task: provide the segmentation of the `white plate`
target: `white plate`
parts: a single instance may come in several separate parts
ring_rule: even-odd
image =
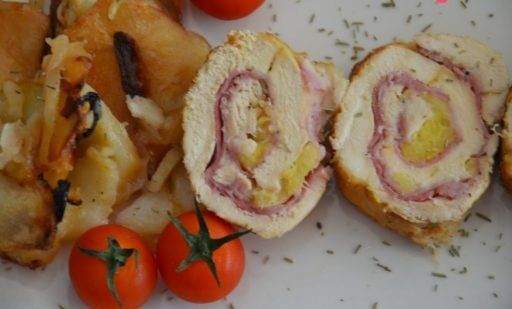
[[[265,241],[251,235],[243,239],[247,254],[246,272],[240,285],[227,299],[208,305],[203,308],[227,308],[231,302],[237,308],[371,308],[376,301],[379,308],[512,308],[512,195],[504,191],[499,180],[495,179],[488,191],[473,210],[473,215],[462,227],[470,232],[470,238],[454,238],[454,244],[461,246],[460,257],[451,257],[446,248],[438,249],[436,260],[429,252],[382,228],[360,213],[339,195],[333,182],[315,211],[297,228],[280,239]],[[365,22],[358,34],[359,44],[369,50],[396,38],[406,40],[432,22],[432,31],[471,35],[489,44],[503,53],[510,68],[512,68],[512,18],[512,0],[480,1],[470,0],[465,10],[458,0],[450,0],[447,6],[437,6],[433,0],[396,0],[396,9],[386,9],[380,6],[384,0],[365,1],[317,0],[281,0],[269,1],[249,18],[233,22],[223,22],[208,17],[187,5],[184,22],[189,28],[203,34],[213,45],[220,44],[230,29],[274,30],[296,50],[307,51],[312,58],[321,60],[327,55],[348,74],[354,62],[350,60],[352,52],[349,48],[335,46],[335,39],[353,42],[351,31],[345,28],[343,20]],[[0,308],[58,308],[59,304],[67,308],[83,307],[70,286],[67,271],[68,250],[63,250],[55,261],[43,271],[32,271],[12,265],[0,265]],[[145,308],[195,308],[199,307],[174,298],[160,284]],[[477,211],[492,218],[492,224],[476,216]],[[431,272],[441,272],[447,275],[446,279],[434,277]],[[375,259],[392,270],[387,272],[377,266]],[[283,257],[293,258],[294,264],[284,262]],[[458,274],[463,267],[467,267],[467,274]],[[320,221],[324,227],[321,231],[315,225]],[[359,243],[361,247],[357,254],[352,253]],[[411,23],[406,23],[407,15],[412,15]],[[312,14],[316,14],[313,22],[309,23]],[[384,245],[381,241],[388,241],[392,246]],[[268,255],[269,259],[266,265],[262,262]],[[364,35],[365,29],[369,34],[369,40]],[[321,27],[327,30],[322,33],[318,32]],[[253,254],[250,250],[258,250],[259,254]],[[334,254],[327,254],[326,250],[332,250]],[[371,39],[375,34],[379,41]]]

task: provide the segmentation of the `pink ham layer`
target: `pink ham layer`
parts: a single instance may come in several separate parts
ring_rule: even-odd
[[[474,182],[476,176],[459,181],[452,181],[435,184],[425,189],[421,189],[405,195],[395,184],[389,174],[381,152],[384,141],[388,135],[388,128],[383,118],[383,113],[381,105],[381,101],[384,95],[386,88],[394,84],[398,84],[420,93],[429,93],[444,101],[448,101],[449,97],[438,89],[426,85],[420,81],[414,79],[410,74],[403,72],[396,72],[388,75],[381,79],[374,89],[372,99],[372,108],[374,116],[375,127],[373,137],[368,148],[379,179],[387,191],[397,198],[407,201],[421,202],[435,198],[442,198],[452,200],[460,197],[466,192]],[[475,94],[475,103],[481,114],[481,98],[476,81],[467,74],[462,72],[466,72],[451,64],[445,59],[441,62],[431,59],[444,65],[451,70],[460,78],[465,82],[469,84],[472,90]],[[441,155],[418,166],[412,165],[416,167],[423,167],[436,163],[446,156],[461,140],[458,128],[454,127],[456,138]],[[397,142],[403,141],[403,119],[399,119],[397,124],[400,137]],[[484,138],[487,141],[488,133],[482,121]],[[431,53],[421,53],[430,59]],[[398,151],[399,146],[394,146]],[[399,153],[399,155],[403,161],[404,159]],[[478,168],[477,175],[480,173]],[[450,108],[452,116],[453,112]]]
[[[239,81],[246,79],[253,79],[257,80],[264,85],[264,94],[268,99],[272,100],[272,92],[266,75],[251,70],[243,71],[233,72],[224,82],[219,89],[216,99],[215,106],[215,123],[216,145],[214,154],[210,163],[205,171],[205,176],[207,184],[221,195],[230,198],[239,208],[248,212],[260,215],[273,215],[282,213],[286,211],[302,199],[309,189],[330,178],[331,170],[323,166],[319,166],[308,174],[302,188],[288,199],[285,203],[265,208],[261,208],[257,207],[251,203],[248,197],[249,191],[244,182],[240,179],[229,185],[220,184],[213,179],[216,172],[222,165],[222,160],[229,160],[236,164],[238,170],[255,184],[255,180],[251,177],[250,172],[243,169],[236,158],[238,151],[225,139],[224,120],[229,117],[226,105],[230,100],[232,92],[236,92],[239,86]],[[320,116],[315,113],[321,113],[318,100],[314,100],[313,104],[313,111],[307,120],[308,127],[311,137],[315,137],[314,141],[318,141],[320,129]],[[308,87],[314,91],[319,91],[321,87],[321,82],[314,72],[303,67],[302,74],[306,79]],[[275,145],[277,138],[275,135],[272,139]]]

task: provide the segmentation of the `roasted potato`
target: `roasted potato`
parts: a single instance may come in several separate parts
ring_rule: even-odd
[[[55,25],[58,29],[54,29],[60,31],[70,26],[87,11],[94,6],[97,0],[51,0],[50,11],[55,10],[53,18]],[[183,8],[181,0],[149,0],[152,1],[159,1],[165,8],[165,13],[171,18],[177,22],[181,22],[182,10]],[[121,1],[115,1],[109,8],[110,17],[111,16],[116,13],[117,10]]]
[[[94,56],[92,68],[86,80],[99,94],[104,101],[110,108],[117,119],[128,124],[128,130],[141,151],[149,157],[148,171],[151,173],[172,144],[180,144],[182,135],[181,118],[182,98],[205,59],[209,50],[209,45],[202,37],[184,30],[181,26],[166,15],[165,10],[160,4],[149,1],[127,0],[120,2],[115,14],[108,16],[113,0],[99,0],[96,4],[69,27],[65,31],[71,40],[87,42],[85,49]],[[136,45],[145,91],[144,96],[156,103],[162,111],[165,118],[164,126],[156,130],[147,126],[138,119],[133,117],[127,105],[127,94],[123,91],[120,71],[114,48],[113,35],[117,32],[122,32],[131,38]]]
[[[103,105],[101,118],[94,132],[90,137],[79,144],[77,151],[79,156],[68,179],[71,184],[71,189],[77,191],[82,205],[76,206],[68,205],[62,221],[58,226],[57,236],[63,240],[75,239],[86,230],[101,224],[108,223],[108,219],[113,210],[114,206],[125,200],[134,190],[139,189],[142,182],[136,182],[142,174],[142,162],[124,127],[112,114],[107,107]]]
[[[116,117],[122,122],[128,123],[128,130],[140,151],[148,160],[147,171],[150,176],[160,166],[161,160],[171,147],[181,142],[182,132],[181,126],[182,98],[209,52],[209,45],[202,37],[184,30],[180,25],[169,18],[163,6],[153,1],[127,0],[115,4],[112,0],[99,0],[64,31],[73,40],[87,41],[85,49],[93,55],[93,65],[87,80],[97,91]],[[131,48],[136,50],[141,81],[144,87],[143,98],[131,98],[124,88],[117,51],[116,38],[121,32],[127,41],[134,43]],[[178,200],[193,200],[191,190],[177,191]],[[170,0],[164,1],[165,7],[181,8],[181,1]],[[148,121],[147,117],[159,119],[163,121]],[[156,129],[153,124],[164,123]],[[168,179],[171,184],[177,183],[172,179]],[[187,179],[180,174],[179,180]],[[187,198],[183,198],[187,194],[191,195]],[[155,188],[149,188],[155,193]]]
[[[0,202],[0,254],[30,268],[49,264],[63,242],[75,238],[90,227],[109,222],[112,213],[117,213],[113,221],[138,229],[145,235],[156,235],[168,221],[165,212],[169,210],[177,214],[192,204],[193,194],[181,161],[181,118],[182,98],[207,55],[210,47],[202,37],[186,31],[176,22],[181,12],[181,0],[166,0],[163,5],[157,2],[138,0],[64,0],[57,15],[66,22],[60,24],[65,34],[47,42],[52,52],[42,61],[42,74],[37,74],[44,44],[43,40],[49,28],[48,19],[29,6],[0,3],[0,138],[8,147],[0,144],[0,196],[7,198]],[[143,98],[156,115],[162,114],[161,126],[153,128],[145,113],[134,118],[127,102],[127,94],[123,89],[118,61],[113,43],[114,33],[123,32],[132,39],[137,51],[144,89]],[[56,193],[63,181],[69,185],[63,205],[58,206]],[[140,188],[144,188],[126,209],[119,210]],[[92,93],[98,100],[82,105],[82,99]],[[20,160],[28,155],[34,160]],[[29,40],[16,39],[27,36]]]
[[[113,0],[99,0],[96,4],[69,27],[65,31],[72,41],[87,41],[86,50],[93,55],[93,66],[87,78],[87,82],[95,89],[110,108],[115,116],[122,122],[128,122],[130,129],[136,128],[138,124],[129,111],[126,102],[126,95],[122,87],[120,72],[113,45],[113,37],[115,32],[123,32],[130,36],[135,42],[140,59],[142,75],[146,86],[147,97],[157,103],[167,118],[166,140],[164,144],[178,143],[181,138],[181,117],[182,97],[190,85],[197,71],[204,61],[209,50],[209,46],[203,38],[193,33],[188,32],[166,15],[165,10],[160,4],[149,1],[133,0],[127,0],[120,2],[116,13],[109,19],[109,11]],[[161,155],[167,151],[166,147]]]
[[[38,114],[42,105],[35,100],[43,87],[32,79],[39,67],[44,44],[44,38],[48,30],[49,24],[48,18],[29,5],[24,4],[0,2],[0,198],[0,255],[10,251],[25,248],[46,248],[54,233],[55,222],[52,208],[48,207],[51,197],[38,180],[32,160],[35,154],[40,135],[41,118]]]
[[[137,181],[144,173],[141,159],[124,126],[116,119],[90,86],[83,83],[92,57],[83,49],[83,44],[79,42],[70,42],[64,35],[48,41],[53,53],[43,60],[42,102],[39,113],[42,117],[41,125],[32,127],[34,132],[42,131],[41,142],[32,144],[37,146],[38,155],[33,168],[42,172],[39,185],[44,187],[46,194],[39,197],[36,185],[29,188],[5,181],[0,177],[0,193],[7,198],[1,206],[0,219],[0,253],[24,265],[35,267],[48,263],[53,257],[62,241],[75,238],[88,229],[99,224],[107,223],[113,207],[142,186],[143,181]],[[5,195],[2,190],[13,192]],[[28,132],[23,136],[33,135]],[[51,198],[45,198],[49,193]],[[66,186],[61,187],[63,181]]]
[[[29,5],[17,3],[0,2],[0,87],[7,80],[16,80],[31,79],[38,70],[42,55],[44,44],[44,39],[49,29],[49,21],[48,17],[40,13],[33,7]]]

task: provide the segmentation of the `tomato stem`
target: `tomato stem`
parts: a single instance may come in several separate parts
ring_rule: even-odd
[[[252,231],[247,230],[231,234],[219,239],[212,239],[211,237],[202,212],[198,202],[196,199],[194,203],[195,207],[195,210],[199,225],[199,231],[197,235],[192,235],[174,215],[170,212],[167,213],[171,221],[176,228],[185,239],[190,248],[190,251],[187,257],[181,262],[177,268],[178,273],[184,270],[195,261],[202,260],[207,264],[219,287],[221,286],[221,284],[213,258],[213,252],[225,244],[236,239]]]
[[[107,285],[110,292],[113,296],[120,307],[122,307],[122,303],[117,292],[115,288],[114,278],[119,268],[125,266],[129,258],[133,255],[135,260],[136,267],[138,267],[139,252],[133,248],[121,248],[120,244],[116,239],[112,237],[107,237],[108,244],[108,248],[103,251],[97,251],[89,249],[86,249],[79,247],[78,248],[81,253],[97,258],[105,262],[107,266]]]

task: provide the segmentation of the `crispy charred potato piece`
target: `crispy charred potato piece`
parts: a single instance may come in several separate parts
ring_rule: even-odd
[[[116,32],[113,37],[114,43],[114,48],[118,65],[120,70],[123,91],[127,95],[131,97],[139,96],[144,97],[146,92],[144,78],[141,71],[142,62],[140,58],[137,46],[134,40],[130,36],[123,32]]]
[[[77,153],[80,157],[76,161],[68,179],[73,189],[77,190],[81,201],[79,206],[68,205],[62,221],[59,225],[57,235],[60,239],[67,240],[75,239],[86,230],[97,225],[108,223],[108,219],[115,206],[122,202],[138,188],[139,184],[138,180],[142,170],[141,160],[123,125],[115,118],[103,102],[102,116],[92,135],[79,143]]]
[[[73,202],[68,198],[62,218],[56,229],[48,227],[41,228],[34,236],[44,236],[40,245],[36,246],[22,246],[10,247],[4,251],[0,250],[0,254],[20,264],[34,268],[48,264],[58,251],[61,242],[74,239],[89,228],[106,223],[116,204],[124,199],[138,188],[138,178],[141,169],[140,160],[136,150],[122,124],[115,119],[106,106],[102,102],[103,108],[102,116],[93,134],[79,145],[77,151],[78,157],[67,179],[71,186],[69,192],[79,203]],[[31,197],[35,202],[25,203],[25,212],[32,209],[27,209],[27,205],[40,212],[51,210],[50,219],[53,219],[53,206],[54,200],[42,205],[34,194],[30,195],[19,188],[20,192],[14,191],[6,197],[16,194],[19,202],[11,204],[11,209],[21,203],[20,196],[26,201]],[[2,213],[0,210],[0,230],[14,231],[13,226],[5,226],[1,224],[10,220],[1,220]],[[0,176],[0,194],[4,197],[2,189],[11,189],[4,187]],[[17,226],[17,238],[22,236],[22,226]],[[27,226],[35,229],[40,226],[31,222]],[[0,209],[4,206],[0,200]],[[44,232],[52,234],[47,236]]]
[[[16,80],[32,78],[39,67],[42,55],[44,44],[44,40],[49,28],[49,21],[48,17],[40,13],[30,5],[15,3],[0,2],[0,86],[7,80]]]
[[[106,223],[114,205],[137,189],[136,181],[142,170],[141,160],[123,125],[114,117],[108,108],[97,96],[94,89],[83,83],[91,56],[84,51],[82,42],[69,42],[65,36],[60,36],[49,43],[52,48],[52,55],[47,57],[44,62],[45,76],[45,97],[43,137],[40,149],[40,162],[45,178],[53,189],[61,179],[71,182],[70,192],[78,197],[80,204],[76,207],[71,206],[67,207],[59,227],[58,234],[60,238],[73,238],[86,229],[98,224]],[[71,113],[67,109],[75,110],[75,114]]]
[[[84,79],[91,62],[91,57],[84,49],[81,42],[71,42],[64,36],[60,36],[48,42],[53,54],[46,57],[43,63],[44,76],[41,106],[39,112],[42,118],[39,127],[33,127],[33,132],[42,131],[41,142],[35,143],[38,154],[34,167],[42,172],[42,181],[47,189],[42,192],[50,192],[50,199],[45,199],[36,195],[36,187],[27,188],[10,183],[4,184],[0,177],[0,196],[12,199],[18,198],[9,209],[0,202],[0,254],[29,267],[41,266],[50,262],[58,250],[61,242],[75,238],[86,230],[94,226],[108,222],[108,218],[116,204],[123,200],[142,185],[143,181],[138,181],[143,171],[140,157],[125,128],[112,114],[90,86],[84,83]],[[29,227],[35,230],[31,235],[25,235]],[[2,190],[13,192],[5,195]],[[32,241],[32,245],[26,245],[27,241]],[[41,219],[42,213],[48,216]],[[29,216],[37,218],[30,221]],[[12,219],[16,220],[7,224]]]
[[[55,227],[54,213],[51,204],[51,194],[38,179],[33,160],[40,137],[41,118],[38,114],[42,104],[36,99],[41,93],[42,86],[31,79],[38,69],[49,24],[48,18],[36,10],[33,6],[24,4],[0,2],[0,255],[19,249],[47,248],[54,235]]]
[[[47,239],[53,231],[54,224],[52,210],[48,206],[48,196],[36,186],[32,185],[23,185],[16,182],[0,173],[0,252],[30,248],[44,247]]]
[[[0,138],[0,254],[14,250],[30,248],[45,248],[54,235],[55,220],[50,192],[37,177],[37,170],[33,163],[33,159],[36,155],[37,149],[40,139],[41,118],[37,110],[32,111],[30,107],[31,101],[31,94],[27,85],[19,85],[11,81],[6,81],[3,91],[0,91]],[[11,108],[18,105],[19,109]]]
[[[127,107],[125,93],[122,87],[119,67],[114,50],[113,41],[114,32],[124,32],[133,39],[138,48],[141,63],[140,68],[145,79],[147,96],[159,105],[166,115],[171,115],[176,112],[173,121],[180,123],[182,103],[181,99],[191,83],[197,71],[204,61],[209,50],[209,46],[203,38],[193,33],[185,31],[180,25],[168,18],[163,7],[158,4],[149,1],[127,0],[121,2],[116,13],[113,18],[109,18],[109,9],[113,0],[100,0],[70,27],[64,31],[72,41],[87,41],[86,50],[93,55],[93,66],[87,78],[88,83],[95,88],[114,114],[120,121],[129,123],[131,127],[137,126]],[[174,135],[169,142],[176,143],[181,139],[180,129],[182,125],[175,125]]]

